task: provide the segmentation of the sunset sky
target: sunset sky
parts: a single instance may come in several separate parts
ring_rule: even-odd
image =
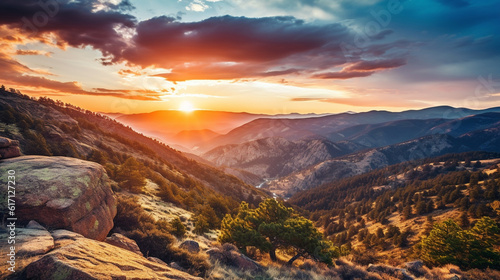
[[[47,96],[95,111],[133,113],[186,108],[274,114],[287,113],[319,113],[384,109],[396,111],[440,105],[475,108],[500,107],[500,1],[442,0],[359,0],[129,0],[77,0],[1,0],[0,5],[0,83],[32,96]]]

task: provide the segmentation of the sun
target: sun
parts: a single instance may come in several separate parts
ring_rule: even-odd
[[[188,113],[193,112],[195,109],[192,103],[188,101],[183,101],[180,105],[178,110],[181,111]]]

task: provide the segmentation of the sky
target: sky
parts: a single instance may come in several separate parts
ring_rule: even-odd
[[[349,111],[389,110],[398,111],[444,105],[473,108],[500,107],[500,1],[436,0],[205,0],[1,0],[0,5],[0,83],[34,97],[46,96],[98,112],[129,113],[149,112],[158,110],[197,109],[274,114],[299,113],[335,113]]]

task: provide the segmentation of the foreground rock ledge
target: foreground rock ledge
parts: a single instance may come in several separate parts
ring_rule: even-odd
[[[196,277],[169,267],[149,260],[133,252],[105,243],[83,238],[78,238],[75,242],[55,250],[45,255],[25,268],[25,277],[28,279],[73,279],[97,280],[108,279],[156,279],[201,280],[201,278]]]
[[[99,240],[103,241],[113,226],[113,219],[116,214],[116,200],[111,189],[109,180],[103,167],[99,164],[78,159],[63,157],[23,156],[0,161],[0,174],[7,174],[7,170],[14,170],[16,181],[16,215],[19,222],[35,220],[48,227],[66,229],[79,233],[88,238]],[[7,201],[7,191],[0,193],[0,201]],[[7,185],[7,176],[1,176],[0,185]],[[5,213],[7,204],[0,205],[0,211]]]

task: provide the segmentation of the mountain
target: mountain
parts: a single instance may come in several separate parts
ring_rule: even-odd
[[[247,142],[240,144],[226,145],[218,147],[202,155],[203,158],[212,162],[217,166],[223,166],[245,170],[262,178],[273,178],[285,176],[297,170],[301,170],[314,164],[359,150],[360,146],[352,143],[344,142],[334,143],[327,140],[315,139],[310,140],[290,141],[281,137],[270,137]]]
[[[165,110],[148,113],[132,114],[110,114],[111,117],[124,124],[132,127],[137,131],[141,132],[151,137],[157,138],[184,151],[188,151],[192,152],[197,150],[197,145],[212,140],[218,134],[223,134],[250,121],[260,118],[285,118],[296,119],[307,118],[326,115],[291,113],[293,114],[264,115],[266,114],[237,113],[218,111],[198,110],[191,112],[186,112],[174,110]]]
[[[446,120],[462,118],[467,116],[491,112],[500,112],[500,107],[481,110],[474,110],[463,108],[456,108],[445,106],[416,110],[412,110],[400,112],[377,111],[373,111],[361,113],[344,113],[319,117],[296,119],[278,118],[280,119],[260,118],[252,121],[236,128],[224,135],[219,136],[201,145],[198,151],[205,152],[219,146],[231,144],[238,144],[263,138],[274,137],[281,137],[291,141],[306,139],[327,139],[335,142],[341,140],[343,130],[359,125],[371,125],[391,122],[395,122],[393,125],[398,129],[402,127],[413,133],[412,127],[417,127],[422,124],[417,122],[409,123],[408,120],[420,120],[437,119],[444,120],[434,122],[430,121],[425,125],[429,127],[435,126],[440,124]],[[353,133],[371,128],[368,126],[355,128],[351,131],[347,130],[346,133]],[[424,135],[416,135],[404,140],[408,140]],[[408,122],[397,123],[396,121],[406,121]],[[397,137],[405,137],[403,133]],[[418,128],[422,132],[427,130]]]
[[[409,141],[359,152],[341,157],[322,162],[303,170],[297,171],[287,176],[273,180],[267,182],[263,187],[281,196],[288,197],[298,191],[313,188],[317,186],[343,178],[361,174],[390,165],[407,161],[442,155],[448,153],[453,153],[471,151],[479,151],[500,152],[500,125],[493,120],[488,123],[494,123],[492,127],[472,131],[456,137],[445,134],[436,134],[426,136]],[[466,117],[464,123],[468,123],[472,119],[478,119],[483,120],[482,116]],[[457,127],[461,130],[461,125]],[[470,127],[474,130],[474,125]]]
[[[191,149],[196,149],[197,145],[201,143],[209,141],[221,134],[215,132],[209,129],[205,129],[201,130],[184,130],[169,138],[169,143],[175,143],[184,147]]]
[[[243,200],[250,194],[258,195],[259,191],[231,175],[225,173],[209,165],[188,158],[181,153],[155,140],[138,133],[107,117],[75,107],[43,98],[37,101],[24,96],[4,91],[0,93],[0,108],[2,115],[3,130],[0,131],[0,135],[19,141],[22,151],[26,154],[57,155],[68,156],[88,159],[102,163],[109,163],[112,171],[130,157],[137,159],[141,164],[157,173],[161,173],[171,183],[187,194],[192,189],[197,189],[200,193],[207,192],[218,193],[239,201]]]
[[[498,126],[500,122],[500,113],[484,113],[454,120],[444,119],[414,119],[402,120],[373,124],[355,125],[324,136],[313,136],[312,132],[305,139],[297,140],[309,134],[305,132],[298,133],[292,129],[284,130],[288,120],[276,119],[266,123],[271,124],[273,128],[280,130],[283,137],[269,137],[236,144],[221,145],[201,155],[205,159],[217,165],[244,170],[264,179],[285,177],[283,181],[288,183],[279,182],[282,179],[274,180],[273,191],[281,194],[286,185],[292,185],[294,189],[300,189],[312,187],[317,181],[307,179],[313,177],[324,177],[323,173],[328,174],[328,178],[332,179],[337,178],[337,173],[347,176],[367,172],[362,162],[371,161],[372,157],[356,156],[361,162],[354,160],[334,159],[341,156],[372,148],[385,147],[431,135],[444,134],[456,137],[466,133]],[[254,131],[266,130],[260,119],[252,122],[234,130],[230,133],[234,136],[241,135],[240,139],[255,136],[260,137],[266,135],[267,130],[262,134],[250,133],[250,135],[245,134],[249,128]],[[406,151],[401,151],[400,160],[388,160],[388,162],[399,162],[407,160]],[[466,144],[464,150],[474,150],[475,139]],[[422,156],[436,154],[430,151],[422,150]],[[300,179],[300,183],[293,177],[286,177],[295,172]],[[482,150],[495,150],[484,146],[476,148]],[[316,168],[312,166],[327,161]],[[390,153],[391,148],[381,149]],[[460,147],[455,147],[453,151],[458,151]],[[378,168],[372,163],[370,168]],[[310,167],[317,171],[311,173]],[[424,144],[430,146],[437,143]],[[338,167],[340,160],[342,168]],[[353,171],[346,172],[345,168]],[[439,149],[437,145],[433,149]],[[471,140],[476,137],[470,136]]]

